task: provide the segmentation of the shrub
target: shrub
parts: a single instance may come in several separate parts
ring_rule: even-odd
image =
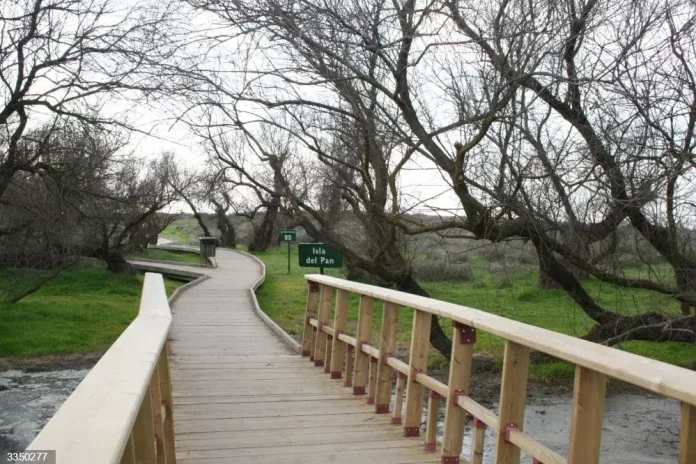
[[[471,265],[467,263],[455,263],[443,261],[424,260],[415,262],[412,265],[414,277],[418,280],[434,282],[447,281],[470,281],[473,277],[473,269]]]

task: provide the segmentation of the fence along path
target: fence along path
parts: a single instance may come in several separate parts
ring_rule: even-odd
[[[255,313],[249,290],[262,274],[261,266],[252,258],[241,253],[217,249],[217,269],[208,270],[209,278],[185,291],[172,305],[173,320],[170,335],[170,355],[177,456],[178,463],[322,463],[363,462],[398,463],[439,462],[439,458],[423,450],[422,440],[404,438],[401,430],[374,414],[374,406],[366,405],[365,397],[353,396],[351,390],[314,367],[283,343]]]

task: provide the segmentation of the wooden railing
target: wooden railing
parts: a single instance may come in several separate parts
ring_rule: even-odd
[[[170,374],[166,341],[171,323],[171,315],[162,277],[158,274],[146,273],[141,300],[139,314],[83,380],[30,445],[28,450],[56,450],[57,462],[66,464],[175,463],[174,430]]]
[[[607,376],[618,379],[681,402],[682,414],[679,464],[696,463],[696,373],[691,371],[494,315],[483,311],[396,291],[321,275],[306,275],[309,285],[302,352],[335,379],[340,379],[345,371],[345,386],[352,386],[354,394],[367,394],[367,402],[375,405],[376,414],[388,414],[395,372],[397,374],[395,407],[391,414],[391,422],[404,426],[404,437],[419,436],[426,388],[429,390],[424,445],[427,451],[437,452],[436,433],[439,401],[445,401],[444,433],[440,449],[442,463],[458,463],[462,452],[466,413],[474,417],[470,463],[481,464],[483,457],[485,429],[490,428],[496,433],[495,464],[519,463],[521,450],[533,457],[535,463],[554,464],[562,463],[593,464],[599,462]],[[531,350],[538,350],[576,365],[572,413],[567,459],[523,432],[525,403]],[[472,399],[469,395],[473,350],[478,329],[502,337],[505,341],[499,409],[497,415]],[[427,374],[430,330],[432,315],[452,320],[454,328],[448,386]],[[413,324],[408,363],[395,358],[398,314],[400,307],[413,309]],[[350,292],[360,294],[356,337],[345,335]],[[379,347],[370,346],[374,303],[376,298],[384,302]],[[334,320],[329,320],[335,291]]]

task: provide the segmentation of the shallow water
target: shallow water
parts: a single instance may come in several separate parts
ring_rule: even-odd
[[[6,453],[24,450],[70,394],[87,374],[89,369],[80,370],[62,370],[32,373],[27,373],[16,370],[0,371],[0,463],[6,462]]]

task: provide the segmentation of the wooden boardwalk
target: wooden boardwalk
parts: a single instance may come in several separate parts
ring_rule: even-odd
[[[390,425],[390,415],[375,415],[373,406],[365,405],[365,397],[357,397],[339,380],[331,380],[323,371],[290,350],[255,313],[248,290],[261,275],[261,268],[255,260],[241,253],[218,249],[218,269],[187,268],[210,274],[210,278],[183,292],[172,306],[173,323],[170,335],[171,368],[177,455],[179,463],[325,463],[362,462],[397,463],[440,462],[439,456],[423,451],[423,438],[404,438],[402,427]]]

